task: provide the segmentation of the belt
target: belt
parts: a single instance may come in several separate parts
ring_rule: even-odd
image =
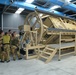
[[[2,45],[9,45],[11,43],[5,43]]]

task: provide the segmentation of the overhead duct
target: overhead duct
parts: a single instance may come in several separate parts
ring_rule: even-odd
[[[50,8],[45,8],[41,7],[31,4],[24,2],[20,2],[16,1],[10,6],[13,6],[17,7],[15,6],[23,8],[34,11],[36,6],[37,8],[37,9],[43,12],[46,12],[52,14],[50,13],[54,14],[64,17],[66,17],[66,13],[65,15],[64,13],[53,10],[48,9]],[[9,0],[5,1],[7,0],[1,0],[0,3],[3,4],[9,5],[10,4]],[[51,0],[49,1],[53,3],[54,1],[58,1],[56,0]],[[75,19],[76,18],[70,17],[67,18]]]
[[[60,6],[66,9],[68,9],[72,11],[76,12],[76,5],[71,3],[68,3],[68,0],[50,0],[50,3],[52,3]]]
[[[37,9],[43,12],[46,12],[52,14],[50,13],[57,15],[64,17],[66,17],[66,14],[65,14],[61,12],[59,12],[55,10],[50,10],[49,8],[45,8],[37,6],[32,4],[21,2],[14,2],[13,6],[17,5],[18,7],[22,7],[26,9],[33,10],[34,12],[36,6],[37,8]],[[74,19],[76,18],[70,17],[67,15],[68,18]]]
[[[69,4],[71,0],[57,0],[63,2],[66,4]]]
[[[33,3],[42,7],[49,8],[52,4],[48,2],[51,0],[35,0]]]

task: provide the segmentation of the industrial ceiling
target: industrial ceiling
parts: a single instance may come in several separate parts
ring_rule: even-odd
[[[20,14],[23,15],[27,15],[29,13],[34,11],[36,6],[38,10],[43,11],[48,13],[52,13],[57,15],[64,16],[71,18],[76,19],[76,0],[34,0],[31,4],[26,2],[26,0],[0,0],[0,13],[5,13],[3,12],[11,13],[15,13],[18,9],[19,8],[24,8],[25,10]],[[51,8],[54,6],[57,5],[61,7],[56,9],[55,10],[51,10]]]

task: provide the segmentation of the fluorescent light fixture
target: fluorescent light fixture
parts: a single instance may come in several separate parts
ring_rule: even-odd
[[[71,3],[69,2],[73,0],[71,0],[58,0],[65,3]]]
[[[69,2],[72,0],[67,0]]]
[[[19,14],[24,10],[24,8],[20,8],[14,13]]]
[[[62,8],[60,6],[56,5],[50,8],[52,10],[59,8]]]
[[[71,0],[67,0],[64,2],[70,3]]]
[[[58,1],[65,2],[69,2],[73,0],[60,0]]]
[[[27,0],[24,2],[31,3],[35,0]]]

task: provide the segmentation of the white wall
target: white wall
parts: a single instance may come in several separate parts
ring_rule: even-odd
[[[23,25],[25,20],[25,16],[24,15],[20,15],[16,14],[5,13],[4,15],[3,13],[3,29],[4,31],[8,31],[10,29],[13,31],[18,31],[18,27],[19,25]]]

